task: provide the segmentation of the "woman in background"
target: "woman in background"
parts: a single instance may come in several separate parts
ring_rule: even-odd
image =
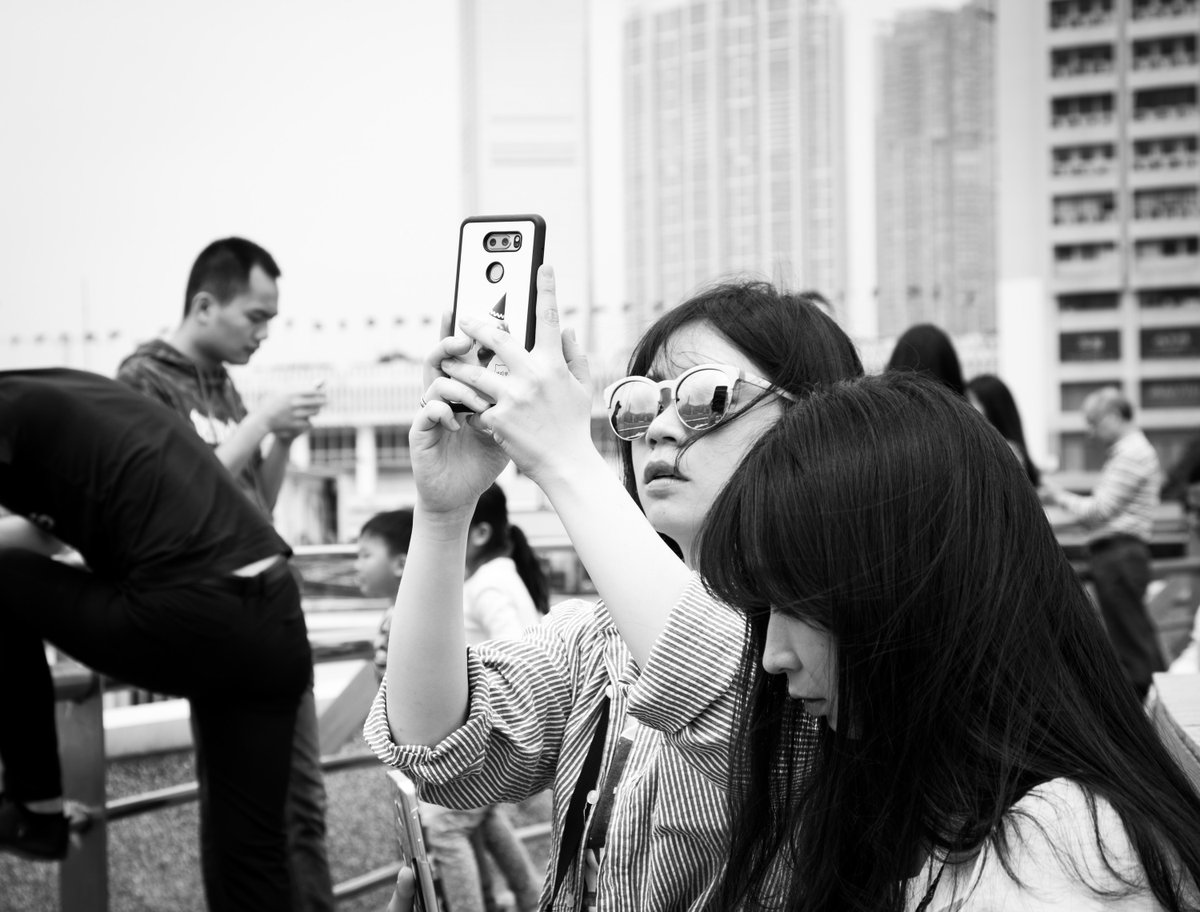
[[[1019,412],[1010,390],[1000,378],[992,374],[982,374],[972,379],[967,386],[967,396],[972,405],[985,416],[1006,440],[1023,467],[1030,482],[1036,490],[1040,484],[1040,472],[1029,456]]]
[[[924,323],[911,326],[898,339],[886,367],[888,371],[914,371],[927,374],[935,378],[959,395],[965,395],[965,386],[959,359],[952,341],[944,331],[933,324]]]

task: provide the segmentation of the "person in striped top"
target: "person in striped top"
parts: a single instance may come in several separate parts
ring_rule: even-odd
[[[1089,562],[1100,607],[1111,642],[1139,698],[1146,698],[1154,673],[1166,668],[1155,628],[1143,601],[1150,578],[1150,543],[1154,510],[1158,506],[1162,475],[1157,452],[1133,421],[1132,405],[1115,387],[1105,387],[1090,394],[1083,403],[1083,413],[1091,435],[1109,446],[1108,457],[1091,496],[1078,495],[1043,481],[1043,498],[1074,514],[1089,530],[1088,542]]]
[[[460,325],[472,339],[496,350],[510,370],[504,378],[458,361],[471,340],[443,339],[430,358],[431,383],[409,436],[417,495],[413,538],[395,609],[386,674],[363,734],[379,757],[416,778],[426,799],[457,808],[519,800],[550,786],[554,793],[552,843],[541,909],[658,912],[714,909],[729,842],[728,763],[734,685],[746,631],[738,614],[708,594],[691,569],[694,540],[707,511],[752,444],[813,386],[863,373],[858,355],[845,333],[809,299],[751,281],[715,286],[662,315],[635,347],[627,377],[606,391],[610,425],[618,437],[625,487],[591,441],[592,392],[586,360],[572,334],[560,332],[551,270],[539,271],[536,340],[533,351],[481,322]],[[462,565],[473,502],[511,459],[548,494],[603,601],[562,603],[521,638],[468,647],[462,627]],[[687,652],[678,647],[680,630],[693,631]],[[452,412],[451,401],[473,410],[471,418]]]

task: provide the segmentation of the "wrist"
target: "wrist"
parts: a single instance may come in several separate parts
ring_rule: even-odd
[[[446,508],[429,505],[418,495],[414,508],[413,519],[413,533],[414,539],[419,533],[422,537],[439,542],[457,541],[466,537],[475,509],[475,503]]]
[[[529,473],[531,478],[543,491],[553,504],[556,496],[568,495],[572,491],[579,488],[594,488],[598,477],[611,478],[620,484],[620,476],[588,440],[587,448],[568,454],[560,453],[555,462],[543,464],[536,473]]]
[[[258,439],[260,441],[268,435],[274,432],[270,421],[269,416],[255,412],[251,412],[243,421],[243,425],[248,425]]]

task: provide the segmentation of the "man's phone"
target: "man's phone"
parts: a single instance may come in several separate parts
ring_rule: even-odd
[[[392,784],[396,816],[396,829],[401,863],[411,867],[415,875],[415,893],[412,912],[437,912],[440,908],[432,869],[425,845],[424,832],[421,824],[417,791],[413,781],[399,770],[387,770],[387,776]]]
[[[482,321],[491,320],[523,342],[527,350],[532,348],[534,341],[537,272],[543,261],[546,228],[543,218],[537,214],[500,216],[474,216],[463,220],[460,231],[454,305],[451,332],[455,332],[460,317],[466,315]],[[477,346],[472,353],[480,364],[502,374],[508,371],[490,349],[481,349]]]

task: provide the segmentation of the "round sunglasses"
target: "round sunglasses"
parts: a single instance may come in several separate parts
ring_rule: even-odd
[[[674,405],[681,423],[692,431],[712,428],[737,409],[739,384],[747,384],[794,402],[798,399],[786,391],[773,386],[769,381],[727,364],[701,364],[690,368],[672,380],[657,381],[641,376],[630,376],[621,379],[605,388],[604,397],[611,427],[618,439],[632,441],[644,435],[655,418],[670,404]]]

